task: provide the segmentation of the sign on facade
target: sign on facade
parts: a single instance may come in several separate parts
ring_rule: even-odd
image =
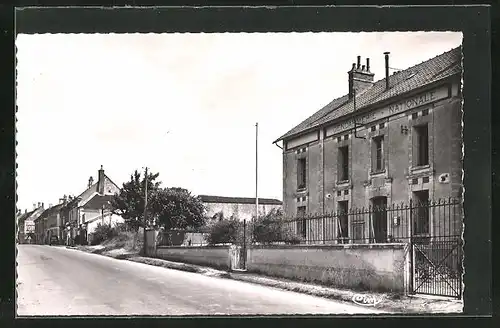
[[[365,125],[378,120],[405,112],[415,108],[448,98],[449,94],[450,86],[446,85],[437,89],[425,92],[413,97],[408,98],[377,110],[370,112],[355,118],[352,118],[343,122],[331,126],[326,129],[325,137],[328,137],[354,128],[354,123]]]

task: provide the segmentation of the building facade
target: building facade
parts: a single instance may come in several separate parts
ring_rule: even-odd
[[[73,240],[78,239],[84,244],[88,237],[88,223],[96,221],[94,219],[102,216],[103,211],[108,210],[110,197],[120,192],[120,188],[106,175],[102,166],[98,171],[97,182],[94,183],[92,175],[89,179],[87,189],[78,196],[71,199],[68,203],[68,220],[70,227],[69,232]]]
[[[370,70],[369,59],[361,67],[359,55],[348,74],[348,94],[335,100],[275,141],[283,141],[283,187],[284,211],[287,216],[301,216],[313,213],[345,212],[353,208],[383,207],[392,204],[415,202],[425,202],[452,197],[462,197],[462,147],[461,46],[408,69],[389,75],[389,54],[385,53],[386,77],[374,83],[374,75]],[[366,227],[356,231],[351,222],[344,222],[349,236],[366,234]],[[440,224],[430,213],[429,233]],[[383,217],[385,232],[392,223],[391,218]]]
[[[229,197],[206,195],[199,195],[199,196],[207,211],[206,215],[210,218],[222,214],[224,218],[236,217],[240,220],[251,220],[255,215],[256,206],[255,205],[255,198],[235,197]],[[275,199],[259,198],[258,210],[260,215],[265,215],[273,209],[282,209],[282,201]]]

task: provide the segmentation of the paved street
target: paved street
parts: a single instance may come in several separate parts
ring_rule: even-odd
[[[223,278],[209,277],[199,274],[167,269],[129,261],[119,260],[60,247],[54,247],[38,245],[19,245],[18,250],[18,315],[160,315],[261,314],[315,314],[374,313],[373,309],[301,294]]]

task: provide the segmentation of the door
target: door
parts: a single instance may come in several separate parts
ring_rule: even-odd
[[[373,212],[372,217],[372,237],[375,243],[383,243],[387,241],[387,197],[376,197],[372,199]]]

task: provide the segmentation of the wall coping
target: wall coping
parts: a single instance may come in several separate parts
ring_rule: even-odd
[[[382,244],[341,244],[327,245],[323,244],[309,245],[248,245],[247,249],[315,249],[313,248],[320,249],[404,249],[409,243],[384,243]]]
[[[230,245],[215,245],[211,246],[157,246],[157,249],[228,249],[232,246]]]

